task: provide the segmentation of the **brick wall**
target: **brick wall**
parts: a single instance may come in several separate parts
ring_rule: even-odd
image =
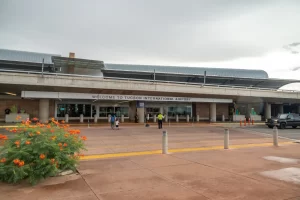
[[[199,115],[201,121],[202,120],[209,120],[209,110],[210,104],[208,103],[196,103],[196,111],[195,116]]]
[[[196,111],[195,116],[199,114],[200,120],[209,120],[210,112],[210,104],[208,103],[196,103]],[[228,117],[229,113],[228,108],[228,104],[218,104],[217,102],[216,106],[216,110],[217,118],[223,117],[222,116],[223,113],[225,117],[225,119],[226,119],[230,118]],[[219,118],[218,120],[220,120]]]
[[[222,120],[222,116],[224,113],[225,119],[227,119],[229,118],[229,111],[228,106],[230,105],[226,104],[217,104],[216,107],[216,114],[218,119],[216,120]]]
[[[14,105],[15,105],[20,109],[24,109],[30,116],[30,118],[35,117],[39,117],[39,100],[17,99],[19,100],[10,100],[4,99],[6,100],[0,100],[0,121],[4,121],[5,117],[5,110],[6,108],[10,108]],[[54,116],[55,104],[54,100],[50,100],[49,105],[49,116],[52,117]]]

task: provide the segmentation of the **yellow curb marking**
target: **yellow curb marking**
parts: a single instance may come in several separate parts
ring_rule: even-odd
[[[162,152],[162,150],[156,150],[152,151],[134,152],[119,153],[105,154],[93,155],[89,155],[81,157],[80,160],[102,159],[109,158],[126,157],[135,156],[148,155],[161,154]],[[210,147],[190,148],[174,149],[170,149],[168,152],[172,153],[185,152],[201,151],[218,150],[224,149],[224,147],[222,146],[214,146]],[[236,145],[232,145],[231,144],[230,149],[236,149],[252,147],[264,147],[273,146],[273,143],[261,143],[259,144],[254,144]],[[288,144],[294,144],[294,142],[283,142],[279,144],[281,145]]]

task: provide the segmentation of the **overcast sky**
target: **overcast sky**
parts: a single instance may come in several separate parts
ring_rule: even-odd
[[[262,69],[268,72],[270,77],[275,78],[300,79],[300,0],[84,0],[53,0],[49,1],[39,0],[0,0],[0,48],[59,54],[66,57],[71,51],[76,53],[76,57],[101,60],[108,63],[121,63],[216,67]]]

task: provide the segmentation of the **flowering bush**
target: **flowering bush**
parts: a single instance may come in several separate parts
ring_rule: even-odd
[[[0,142],[4,143],[4,147],[0,151],[0,180],[10,183],[15,183],[26,178],[31,184],[35,184],[40,180],[48,177],[57,175],[59,171],[68,170],[75,170],[75,166],[80,156],[80,151],[84,149],[84,140],[86,140],[86,136],[80,136],[80,130],[69,130],[67,125],[61,124],[53,119],[50,124],[44,124],[36,123],[34,126],[30,121],[22,122],[17,128],[9,129],[10,132],[15,133],[14,137],[8,140],[6,136],[0,134]]]

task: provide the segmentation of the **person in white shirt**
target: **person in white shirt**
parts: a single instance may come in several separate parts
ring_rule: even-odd
[[[118,130],[119,128],[119,119],[117,118],[115,122],[115,125]]]

